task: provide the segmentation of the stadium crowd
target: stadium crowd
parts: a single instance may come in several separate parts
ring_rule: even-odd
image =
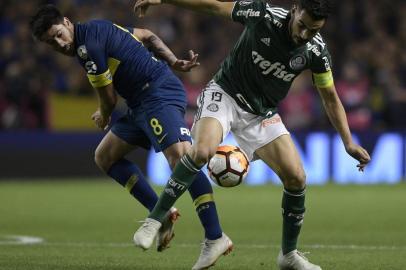
[[[216,18],[202,15],[168,6],[151,9],[147,17],[139,20],[131,11],[133,1],[115,0],[91,0],[19,1],[3,0],[0,4],[0,130],[31,129],[49,129],[48,93],[54,91],[68,95],[94,95],[83,71],[77,63],[75,58],[69,59],[52,52],[43,45],[36,45],[29,32],[28,21],[40,3],[54,3],[70,18],[75,22],[96,19],[107,19],[124,26],[133,26],[150,29],[163,39],[178,57],[187,57],[188,50],[192,49],[199,54],[201,66],[189,73],[179,74],[187,89],[189,104],[187,119],[191,123],[196,105],[196,96],[217,70],[221,62],[243,29],[241,25]],[[406,2],[402,0],[385,1],[353,0],[337,1],[335,13],[329,20],[322,34],[328,45],[334,64],[333,69],[337,90],[346,109],[350,127],[355,131],[390,129],[404,129],[406,125],[406,19]],[[316,91],[312,86],[309,73],[296,79],[288,96],[280,106],[280,111],[286,125],[290,130],[298,130],[330,128]],[[270,1],[289,9],[293,0]]]

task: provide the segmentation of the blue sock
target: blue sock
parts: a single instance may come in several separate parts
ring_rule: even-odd
[[[146,180],[141,171],[136,165],[132,163],[125,159],[120,159],[111,166],[107,173],[111,177],[119,183],[124,187],[145,207],[151,212],[158,200],[158,197],[154,191]]]
[[[204,228],[205,232],[205,236],[207,239],[214,240],[220,238],[222,235],[222,230],[220,225],[215,203],[214,200],[212,187],[210,183],[205,174],[200,170],[192,184],[188,189],[196,207],[196,211]]]

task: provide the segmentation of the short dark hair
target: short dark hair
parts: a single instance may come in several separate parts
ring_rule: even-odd
[[[316,20],[327,19],[330,13],[332,12],[333,6],[332,0],[298,0],[300,8],[305,9],[312,18]]]
[[[31,17],[30,24],[29,22],[31,32],[34,37],[39,40],[43,34],[47,31],[55,24],[59,24],[63,22],[64,17],[61,12],[60,12],[56,6],[49,4],[40,7],[35,15]]]

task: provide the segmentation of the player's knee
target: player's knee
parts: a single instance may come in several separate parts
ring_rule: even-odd
[[[192,146],[191,157],[195,162],[197,165],[201,166],[207,163],[215,153],[216,151],[216,147],[211,147],[197,144],[197,145]]]
[[[96,164],[102,171],[106,173],[112,165],[107,155],[106,155],[98,148],[97,148],[94,155],[94,159]]]
[[[306,175],[302,167],[301,169],[294,170],[284,177],[285,179],[283,180],[285,188],[296,190],[297,189],[301,189],[305,187],[306,185]]]
[[[183,152],[178,151],[173,153],[168,157],[168,162],[171,169],[173,169],[179,161],[180,159],[184,154]]]

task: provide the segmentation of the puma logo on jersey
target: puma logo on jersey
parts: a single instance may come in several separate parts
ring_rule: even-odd
[[[269,47],[270,45],[270,38],[264,38],[260,39],[260,41]]]
[[[263,17],[272,23],[279,28],[280,28],[284,25],[281,22],[274,18],[273,18],[268,14],[267,14]]]
[[[258,65],[261,70],[262,68],[262,74],[265,75],[271,74],[275,77],[284,80],[282,81],[290,82],[295,76],[295,74],[289,73],[284,69],[287,67],[279,62],[275,62],[273,63],[267,60],[263,57],[257,52],[256,51],[252,51],[252,59],[254,63],[254,64]]]

